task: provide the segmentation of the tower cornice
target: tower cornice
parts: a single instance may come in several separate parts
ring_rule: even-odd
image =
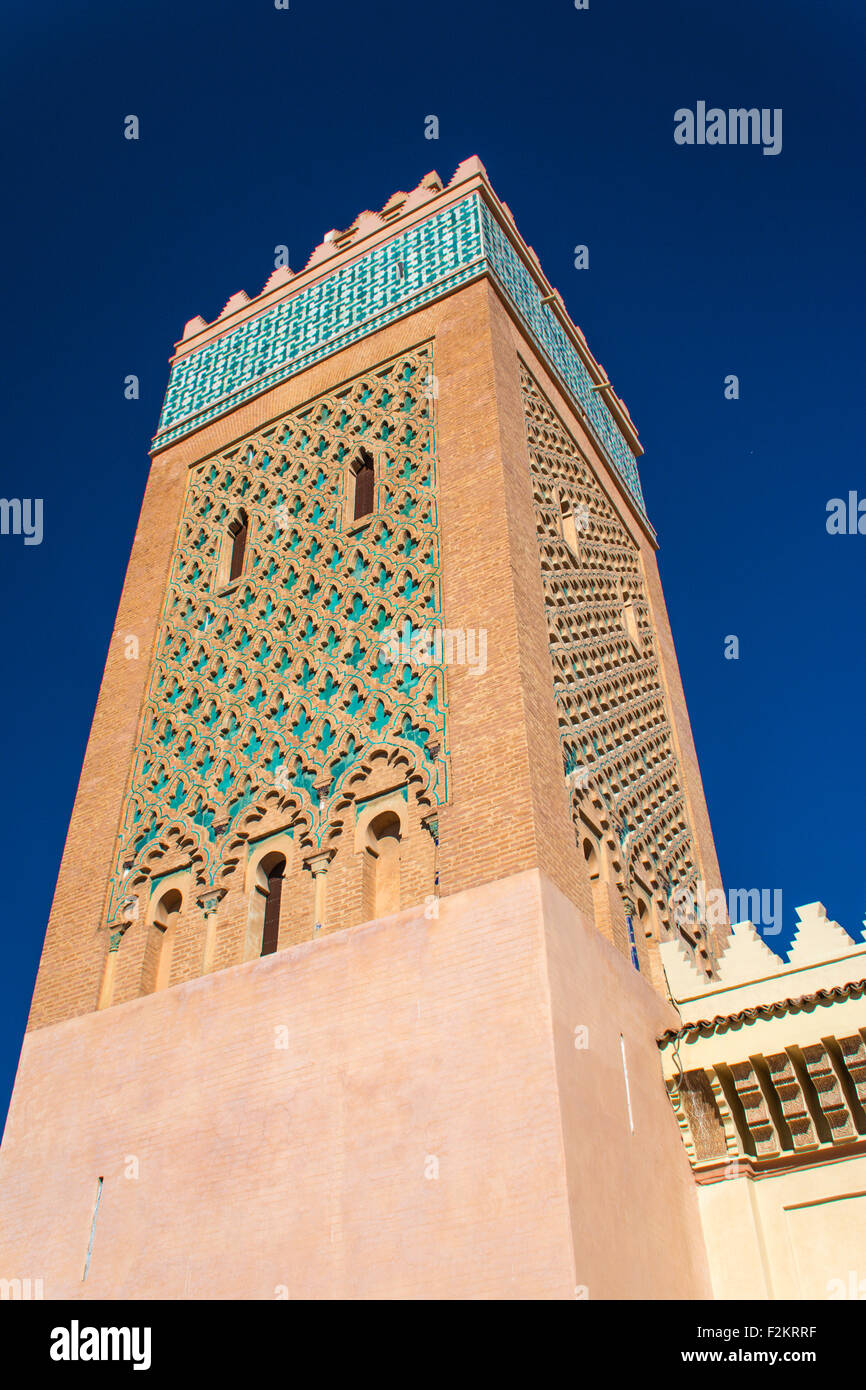
[[[447,186],[431,172],[409,194],[394,193],[380,212],[363,211],[348,229],[329,231],[297,275],[286,267],[275,269],[258,296],[249,299],[243,291],[232,296],[217,319],[208,325],[200,317],[190,320],[171,360],[171,376],[153,449],[154,453],[323,358],[477,279],[489,277],[552,368],[587,429],[623,483],[645,522],[645,509],[635,460],[643,451],[630,415],[543,271],[535,251],[523,240],[508,206],[498,198],[479,159],[473,157],[461,163]]]

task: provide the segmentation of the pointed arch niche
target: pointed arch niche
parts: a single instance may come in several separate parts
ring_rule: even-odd
[[[375,490],[376,476],[373,456],[365,449],[361,449],[349,466],[347,478],[347,514],[350,526],[369,518],[375,512]]]
[[[250,528],[248,514],[241,508],[236,511],[225,529],[220,550],[217,578],[217,590],[222,589],[240,579],[243,574]]]
[[[191,886],[191,871],[187,869],[164,876],[153,883],[147,909],[145,924],[146,930],[141,975],[141,994],[146,995],[167,988],[171,981],[172,965],[179,925],[182,915],[189,905]]]
[[[358,808],[355,832],[355,853],[362,855],[362,909],[365,921],[399,912],[402,904],[401,865],[404,844],[408,831],[407,789],[403,787],[378,796]]]
[[[280,933],[284,902],[284,882],[293,859],[293,839],[287,831],[280,831],[250,845],[245,884],[248,901],[247,927],[244,946],[243,960],[250,960],[274,953],[279,949]]]

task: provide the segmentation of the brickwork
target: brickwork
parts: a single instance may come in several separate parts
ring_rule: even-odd
[[[109,903],[114,909],[114,924],[122,923],[121,894],[110,897],[109,884],[117,859],[117,833],[132,781],[145,698],[152,680],[155,643],[178,544],[191,464],[214,456],[287,411],[293,410],[340,382],[349,381],[435,333],[435,314],[427,312],[351,349],[251,404],[155,457],[149,479],[69,829],[28,1026],[37,1027],[96,1008],[109,950]],[[213,968],[236,963],[246,918],[246,898],[236,889],[220,903],[218,940]],[[133,997],[139,990],[146,937],[143,905],[124,945],[139,941],[126,963],[118,959],[115,1001]],[[310,875],[304,873],[289,903],[286,940],[302,938],[313,917],[304,911],[304,900],[310,896]],[[153,865],[154,877],[189,863],[196,848],[176,833]],[[192,900],[185,903],[183,936],[197,938],[200,957],[203,916]],[[177,955],[177,980],[193,970],[194,945]]]
[[[442,674],[450,717],[450,789],[440,808],[440,891],[449,892],[538,865],[624,950],[628,950],[621,905],[609,893],[595,894],[569,819],[569,795],[559,756],[553,670],[547,642],[526,433],[520,396],[518,349],[531,360],[531,351],[494,290],[484,282],[470,285],[434,309],[344,353],[328,372],[329,402],[363,372],[381,371],[426,338],[430,347],[437,417],[438,523],[441,540],[441,620],[450,629],[486,634],[487,670],[455,665]],[[129,768],[143,759],[140,746],[135,756],[137,709],[154,680],[151,659],[166,591],[177,601],[176,575],[182,536],[188,542],[194,530],[182,516],[195,477],[205,478],[213,456],[243,460],[249,439],[262,440],[263,421],[310,416],[326,382],[322,365],[238,412],[233,439],[224,420],[155,458],[73,818],[31,1017],[31,1027],[95,1007],[106,969],[111,928],[122,924],[122,892],[195,862],[197,892],[210,880],[203,837],[189,822],[147,846],[145,877],[124,878],[124,850],[114,851],[110,834],[134,790]],[[247,839],[293,823],[298,849],[280,931],[280,947],[309,938],[315,930],[315,887],[301,849],[314,850],[300,796],[271,796],[247,810],[248,829],[224,840],[232,873],[223,872],[215,942],[208,968],[224,968],[245,958],[250,896],[241,884]],[[696,762],[676,668],[651,546],[633,514],[623,517],[642,548],[653,632],[659,634],[668,705],[672,704],[689,810],[696,815],[699,866],[710,887],[717,873]],[[328,930],[364,920],[363,867],[349,841],[327,869]],[[434,846],[420,822],[435,804],[427,793],[413,802],[413,843],[400,852],[403,902],[422,902],[435,891]],[[140,990],[148,941],[145,893],[115,963],[114,1002],[132,999]],[[205,912],[190,899],[185,905],[172,964],[172,984],[193,977],[202,970]],[[412,759],[402,769],[367,767],[351,798],[408,781]],[[351,837],[353,815],[343,812],[345,823],[330,831],[332,848],[344,834]],[[642,933],[637,934],[642,967],[653,975]],[[138,660],[124,655],[127,635],[138,642]],[[594,458],[601,479],[616,499],[616,485]],[[117,864],[114,895],[105,892],[111,863]],[[216,565],[219,553],[212,542],[201,566]],[[233,597],[249,600],[249,585]]]
[[[451,630],[486,634],[487,670],[456,664],[445,672],[452,729],[451,788],[441,811],[440,891],[449,892],[540,864],[587,911],[592,899],[568,829],[564,790],[551,800],[549,789],[556,765],[549,738],[556,725],[540,618],[541,594],[537,568],[526,570],[529,496],[520,423],[514,412],[514,364],[500,329],[496,340],[492,326],[497,297],[483,283],[470,286],[433,311],[389,329],[379,340],[354,347],[330,367],[328,386],[379,367],[425,337],[435,346],[442,622]],[[134,719],[131,710],[161,676],[169,697],[177,694],[172,675],[151,662],[160,612],[185,592],[174,577],[193,531],[183,514],[191,479],[204,475],[213,456],[241,457],[252,431],[321,395],[324,368],[318,367],[259,401],[238,412],[233,438],[224,420],[157,456],[136,542],[115,641],[94,722],[88,758],[111,772],[83,780],[71,823],[67,856],[83,879],[81,894],[58,893],[37,985],[30,1027],[95,1008],[108,958],[111,929],[123,926],[124,894],[139,891],[136,914],[118,949],[111,1000],[121,1003],[139,993],[148,941],[146,886],[193,862],[196,893],[208,885],[208,847],[197,826],[178,816],[135,855],[113,848],[109,827],[133,839],[140,821],[125,832],[123,807],[135,804],[135,768],[149,763],[135,736],[148,725],[148,705]],[[314,931],[313,885],[300,848],[314,849],[298,798],[271,795],[248,809],[247,837],[294,823],[299,848],[292,891],[286,895],[279,945],[305,939]],[[243,876],[245,846],[229,833],[224,840],[232,873],[218,879],[227,890],[217,910],[218,926],[209,968],[225,968],[243,958],[250,899],[236,879]],[[434,804],[429,794],[413,804],[413,845],[402,853],[401,877],[407,902],[422,902],[434,891],[433,843],[419,823]],[[364,920],[359,867],[347,845],[328,868],[329,926]],[[201,971],[206,914],[188,895],[172,961],[172,984]],[[368,769],[369,783],[352,789],[357,799],[381,785],[406,783],[413,768]],[[118,738],[116,689],[129,686],[127,721]],[[188,659],[214,654],[194,632]],[[127,633],[138,638],[138,660],[126,658],[122,638]],[[219,559],[212,545],[201,561],[202,574]],[[511,390],[510,418],[500,407]],[[169,799],[176,782],[168,778],[163,795]],[[116,888],[106,891],[113,862]],[[149,776],[163,777],[150,758]],[[351,814],[339,833],[351,834]]]

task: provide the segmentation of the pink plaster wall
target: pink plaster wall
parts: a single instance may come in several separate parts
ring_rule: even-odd
[[[555,1046],[577,1281],[590,1299],[635,1298],[701,1299],[712,1297],[696,1188],[673,1111],[663,1085],[656,1037],[677,1022],[677,1015],[624,955],[585,922],[551,882],[543,880],[542,891],[551,990],[552,1032]]]
[[[575,1283],[588,1284],[591,1297],[682,1296],[695,1287],[693,1201],[677,1160],[685,1158],[663,1089],[650,1031],[650,987],[617,974],[630,968],[534,870],[442,900],[438,921],[415,910],[348,930],[123,1005],[28,1033],[0,1159],[0,1277],[44,1278],[46,1298],[274,1298],[285,1289],[290,1298],[574,1298]],[[617,1042],[623,1014],[635,1042],[638,1137],[626,1131]],[[570,1029],[587,1016],[597,1045],[574,1066]],[[88,1280],[81,1283],[98,1176],[105,1178]],[[571,1230],[575,1230],[581,1277],[575,1275]],[[277,1047],[279,1027],[287,1030],[288,1047]],[[563,1134],[572,1152],[566,1169]]]

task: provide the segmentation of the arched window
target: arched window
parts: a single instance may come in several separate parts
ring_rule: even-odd
[[[162,896],[155,909],[146,947],[142,975],[142,992],[146,994],[164,989],[169,985],[177,923],[181,912],[183,901],[181,893],[176,889],[171,889]]]
[[[563,538],[569,548],[576,557],[580,554],[574,510],[570,498],[560,496],[560,529]]]
[[[379,917],[400,911],[400,850],[401,828],[399,817],[392,811],[383,811],[370,822],[367,832],[366,858],[372,880],[370,896],[372,900],[373,916]]]
[[[598,850],[595,844],[588,837],[583,840],[583,849],[584,857],[588,867],[591,880],[598,880],[600,876],[600,860]]]
[[[242,574],[248,534],[248,516],[242,509],[228,527],[232,543],[229,573],[227,582],[231,583]]]
[[[269,867],[265,867],[267,878],[267,887],[262,935],[261,956],[277,952],[279,935],[281,898],[286,862],[282,856],[268,856]]]
[[[374,498],[374,466],[372,457],[366,451],[362,452],[352,469],[354,490],[353,499],[353,520],[358,520],[373,512]]]
[[[635,606],[633,602],[626,602],[621,609],[621,623],[628,639],[637,654],[642,654],[642,640]]]

